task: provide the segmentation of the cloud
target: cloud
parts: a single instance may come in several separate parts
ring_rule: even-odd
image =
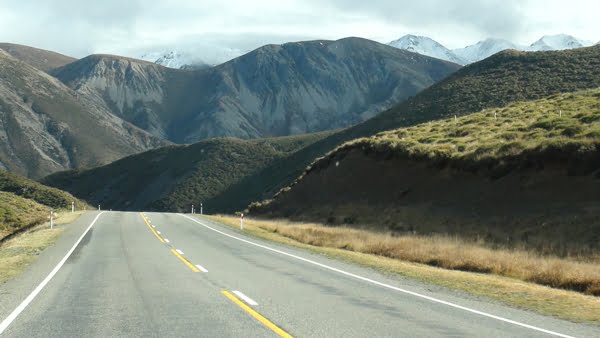
[[[314,0],[315,6],[319,3],[325,3],[347,13],[352,13],[358,16],[369,16],[375,19],[385,20],[389,23],[397,24],[415,29],[426,29],[455,26],[469,29],[485,35],[509,38],[515,37],[523,29],[526,18],[521,9],[520,1],[492,0],[482,0],[478,1],[464,0],[443,1],[433,0],[406,1],[390,0],[372,0],[368,1],[356,0],[332,0],[318,1]]]
[[[600,38],[600,25],[595,17],[600,10],[594,0],[571,0],[567,2],[556,0],[482,0],[478,1],[456,0],[424,0],[412,1],[390,0],[256,0],[252,1],[238,0],[104,0],[100,1],[84,0],[1,0],[0,5],[0,41],[10,41],[58,51],[78,57],[100,52],[138,56],[140,52],[161,48],[239,50],[246,51],[268,43],[278,43],[308,39],[334,39],[350,36],[359,36],[383,42],[388,42],[407,33],[427,35],[452,48],[462,47],[488,37],[504,38],[520,43],[530,43],[544,34],[565,33],[596,41]]]

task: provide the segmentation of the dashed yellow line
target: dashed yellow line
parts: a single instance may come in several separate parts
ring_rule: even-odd
[[[281,337],[292,338],[292,336],[283,330],[261,315],[247,305],[232,294],[227,291],[222,291],[223,296],[224,295],[252,316]]]
[[[141,216],[148,227],[161,243],[165,243],[164,239],[154,230],[146,218],[143,214],[144,213],[140,213]]]
[[[194,272],[199,272],[201,271],[197,268],[181,255],[174,249],[172,249],[171,252],[178,258]]]

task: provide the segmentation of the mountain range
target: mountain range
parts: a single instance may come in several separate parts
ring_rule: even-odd
[[[98,166],[126,156],[172,143],[190,143],[213,137],[230,136],[244,138],[292,135],[347,127],[367,119],[440,80],[461,67],[455,64],[405,51],[364,39],[349,38],[336,41],[312,41],[265,46],[218,66],[198,69],[172,69],[146,61],[111,55],[92,55],[78,60],[59,54],[24,46],[0,44],[0,167],[31,177],[38,178],[59,170]]]
[[[158,137],[177,143],[192,143],[206,138],[226,136],[249,138],[292,135],[348,127],[371,117],[443,78],[458,69],[458,65],[400,50],[365,39],[349,38],[336,41],[312,41],[265,46],[226,63],[214,67],[190,71],[163,67],[149,62],[107,55],[92,55],[55,70],[51,73],[80,94],[92,99],[96,104],[112,111],[118,116]]]
[[[572,50],[532,53],[505,51],[478,63],[467,66],[377,116],[355,126],[324,136],[316,137],[281,156],[270,157],[268,161],[262,160],[244,175],[239,175],[240,168],[233,166],[219,166],[213,175],[202,169],[206,163],[219,160],[204,158],[193,151],[188,155],[178,156],[176,168],[192,167],[187,161],[204,161],[197,166],[198,174],[188,174],[187,168],[179,177],[162,171],[137,178],[138,170],[127,171],[128,165],[122,161],[91,170],[59,173],[45,179],[44,183],[71,191],[77,196],[92,202],[98,201],[116,208],[121,202],[111,203],[104,186],[124,187],[126,182],[136,182],[136,186],[119,192],[119,201],[133,203],[137,196],[144,196],[145,207],[160,210],[183,211],[188,204],[202,202],[212,212],[229,212],[241,210],[254,201],[271,198],[277,191],[294,181],[315,159],[325,155],[344,142],[369,136],[391,129],[410,126],[427,121],[452,118],[495,107],[502,107],[512,102],[538,99],[559,93],[600,87],[600,46]],[[159,159],[164,159],[181,151],[165,149],[163,153],[149,152],[131,157],[127,160],[140,168],[154,167]],[[234,152],[248,157],[264,159],[262,147],[254,148],[247,143]],[[227,139],[214,141],[214,147],[226,149],[232,147]],[[161,182],[160,189],[146,190],[154,182]],[[213,151],[214,156],[224,156],[222,151]],[[179,202],[167,204],[160,202],[166,200]],[[217,185],[218,189],[206,188]]]
[[[472,45],[457,49],[451,50],[429,37],[412,35],[406,35],[389,43],[389,45],[398,48],[464,65],[471,63],[480,61],[492,55],[504,50],[511,49],[522,51],[540,51],[563,50],[592,46],[594,42],[581,40],[566,34],[544,36],[527,47],[502,39],[489,38]]]

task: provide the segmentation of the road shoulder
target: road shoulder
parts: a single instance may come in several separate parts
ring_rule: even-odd
[[[30,232],[18,236],[3,244],[7,251],[16,249],[29,251],[27,256],[20,257],[21,263],[29,264],[22,272],[6,281],[0,283],[0,321],[8,316],[52,270],[70,249],[97,214],[97,212],[85,212],[77,217],[77,215],[64,215],[53,230],[45,229],[50,224],[45,224],[35,228]],[[48,246],[41,251],[37,251],[36,246]],[[28,247],[29,242],[35,242],[35,246]]]

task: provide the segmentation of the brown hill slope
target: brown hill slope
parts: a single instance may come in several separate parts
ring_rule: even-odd
[[[77,60],[75,58],[54,52],[36,48],[22,45],[7,43],[0,43],[0,48],[15,58],[45,72],[48,72],[52,70],[66,65]]]

